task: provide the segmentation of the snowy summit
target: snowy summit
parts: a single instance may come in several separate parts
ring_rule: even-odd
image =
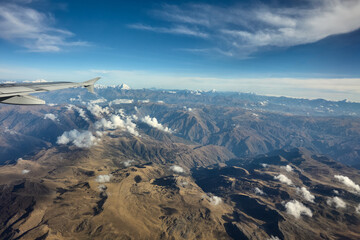
[[[119,89],[124,90],[130,90],[131,88],[127,85],[123,83],[123,85],[122,83],[119,87]]]

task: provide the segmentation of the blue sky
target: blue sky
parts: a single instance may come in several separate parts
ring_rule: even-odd
[[[245,1],[108,1],[82,0],[62,1],[34,0],[1,0],[0,5],[0,80],[28,80],[45,79],[49,81],[81,81],[97,76],[102,76],[101,84],[110,85],[124,82],[134,88],[152,87],[174,89],[192,89],[253,92],[261,94],[311,98],[320,98],[340,100],[345,98],[360,102],[360,0],[301,0]]]

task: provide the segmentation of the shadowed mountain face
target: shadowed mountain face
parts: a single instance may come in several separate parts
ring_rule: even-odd
[[[192,173],[196,183],[205,191],[220,196],[233,204],[234,212],[226,218],[229,223],[237,225],[236,231],[246,235],[248,239],[252,239],[250,232],[244,225],[243,218],[247,219],[259,227],[254,233],[261,229],[269,235],[277,236],[281,239],[291,239],[295,232],[297,239],[330,239],[340,237],[351,239],[355,239],[359,237],[360,214],[355,211],[360,200],[360,193],[340,185],[336,179],[335,175],[348,176],[356,182],[360,181],[359,171],[345,166],[322,156],[313,155],[308,151],[300,149],[293,149],[289,151],[278,151],[251,159],[243,160],[234,160],[225,167],[198,168]],[[290,213],[293,209],[287,204],[294,199],[302,203],[311,211],[311,215],[305,215],[301,217],[295,217]],[[330,206],[328,201],[335,197],[344,200],[346,207]],[[276,177],[282,174],[291,181],[291,185],[280,181]],[[291,166],[292,171],[287,171],[285,166]],[[308,194],[304,194],[305,191],[299,191],[303,188],[307,189]],[[292,229],[290,234],[289,229]]]
[[[304,147],[320,153],[328,155],[346,164],[355,165],[359,162],[360,122],[358,118],[354,118],[338,117],[334,118],[326,117],[306,117],[262,112],[258,113],[238,108],[224,108],[212,106],[194,110],[190,112],[185,113],[181,111],[175,113],[171,112],[163,116],[163,121],[169,123],[169,127],[176,129],[178,134],[183,136],[187,139],[203,144],[213,144],[223,146],[227,148],[239,157],[254,156],[260,153],[266,153],[281,148],[290,149],[294,147]]]
[[[360,108],[358,103],[334,102],[322,100],[307,100],[264,97],[249,95],[210,93],[203,93],[187,91],[170,92],[166,91],[136,90],[122,90],[115,87],[98,89],[98,95],[94,96],[82,90],[66,90],[59,93],[55,92],[40,96],[50,102],[68,102],[77,106],[69,109],[69,105],[63,105],[36,107],[0,106],[0,120],[1,126],[0,144],[5,147],[0,150],[1,162],[11,162],[24,155],[55,144],[57,138],[62,132],[74,129],[88,129],[97,118],[88,110],[88,105],[91,101],[102,106],[109,106],[115,111],[122,109],[129,115],[136,115],[139,119],[134,121],[144,132],[154,138],[167,142],[171,141],[207,145],[217,145],[225,147],[238,157],[251,157],[278,149],[290,149],[294,147],[303,147],[318,153],[326,155],[342,163],[358,167],[360,163],[360,118],[356,117]],[[155,118],[173,131],[171,135],[156,130],[139,120],[147,115]],[[44,119],[48,113],[55,114],[58,118],[54,121],[49,118]],[[300,114],[300,110],[308,112]],[[19,145],[24,146],[19,150]]]
[[[71,103],[49,106],[25,107],[0,105],[0,160],[2,165],[0,169],[0,239],[360,239],[360,177],[358,169],[349,166],[360,166],[360,119],[356,116],[358,107],[356,103],[299,100],[282,98],[270,98],[253,95],[228,94],[180,91],[123,90],[116,88],[98,88],[98,96],[92,96],[80,90],[71,90],[42,96],[52,103],[60,101]],[[332,111],[319,111],[332,106]],[[70,102],[67,96],[73,97]]]
[[[89,124],[75,111],[69,110],[63,106],[54,107],[46,106],[26,106],[28,107],[7,105],[2,104],[0,107],[0,164],[8,163],[12,163],[18,158],[22,157],[27,154],[33,154],[37,152],[41,149],[51,147],[56,141],[57,137],[61,135],[65,131],[77,128],[86,128]],[[48,116],[55,116],[56,113],[56,119],[52,120]]]

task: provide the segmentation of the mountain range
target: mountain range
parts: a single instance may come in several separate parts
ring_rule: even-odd
[[[254,94],[211,92],[184,90],[131,89],[123,85],[119,87],[97,87],[95,96],[80,89],[38,94],[49,103],[43,106],[22,106],[0,105],[0,239],[7,239],[360,239],[360,117],[360,104],[346,101],[335,102],[319,99],[313,100],[260,96]]]

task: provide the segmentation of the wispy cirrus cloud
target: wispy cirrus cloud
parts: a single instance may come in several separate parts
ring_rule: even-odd
[[[141,30],[152,31],[152,32],[165,33],[181,35],[186,35],[198,37],[203,38],[207,38],[208,36],[208,34],[202,32],[197,29],[192,29],[188,27],[179,25],[167,28],[165,27],[153,27],[148,25],[138,24],[130,24],[132,25],[128,25],[128,27],[135,29]]]
[[[159,9],[152,11],[152,15],[163,20],[165,25],[176,26],[180,25],[185,28],[200,32],[202,35],[191,34],[199,37],[204,36],[213,43],[214,48],[209,48],[202,51],[197,50],[193,52],[210,52],[228,56],[247,57],[255,52],[275,47],[288,47],[316,42],[329,36],[351,32],[360,28],[360,1],[354,0],[308,0],[306,5],[294,7],[275,7],[263,4],[255,4],[250,6],[236,5],[224,7],[206,4],[164,5]],[[165,31],[160,28],[152,26],[150,28],[154,31],[165,33],[173,33],[167,28],[170,31]],[[138,27],[141,30],[150,30],[150,29]],[[186,34],[179,31],[178,34]]]
[[[75,34],[64,29],[54,27],[55,23],[55,18],[50,14],[44,13],[31,8],[27,5],[24,5],[12,3],[0,3],[0,38],[21,46],[32,52],[58,52],[67,47],[80,46],[88,46],[89,43],[82,41],[76,41],[70,40]]]

